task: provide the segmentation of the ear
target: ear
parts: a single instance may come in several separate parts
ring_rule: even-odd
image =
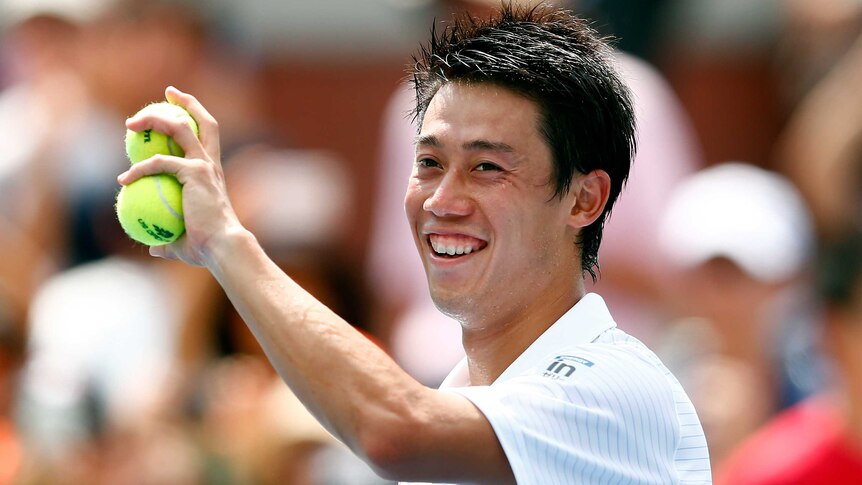
[[[611,181],[609,175],[604,170],[594,170],[588,173],[578,176],[570,191],[572,206],[569,217],[568,225],[574,228],[583,228],[595,222],[602,214],[609,198]]]

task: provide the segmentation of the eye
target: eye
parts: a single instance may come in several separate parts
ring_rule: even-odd
[[[475,170],[480,171],[499,171],[503,169],[499,166],[490,162],[481,162],[476,166]]]
[[[435,160],[427,157],[425,158],[420,158],[415,162],[417,167],[424,168],[433,168],[440,167],[440,163]]]

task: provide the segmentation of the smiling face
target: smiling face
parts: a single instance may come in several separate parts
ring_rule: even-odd
[[[495,85],[450,83],[441,87],[428,106],[417,141],[415,163],[405,199],[406,212],[426,271],[432,298],[440,310],[467,325],[485,325],[497,320],[513,323],[520,318],[574,303],[582,286],[579,258],[575,243],[577,232],[571,216],[576,190],[561,198],[554,197],[551,183],[552,162],[550,149],[538,130],[540,114],[535,102]]]

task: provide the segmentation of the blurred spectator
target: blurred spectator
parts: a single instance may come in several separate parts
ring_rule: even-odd
[[[778,408],[811,393],[822,377],[814,357],[811,326],[815,312],[805,277],[814,237],[807,209],[795,188],[779,174],[741,163],[726,163],[702,170],[675,187],[659,224],[661,247],[673,265],[683,270],[675,282],[676,310],[683,317],[669,324],[660,353],[690,392],[705,429],[714,466],[718,466],[728,450],[767,419]]]
[[[846,228],[862,220],[862,203],[860,154],[862,150],[862,103],[858,103],[858,86],[862,85],[862,34],[860,34],[852,48],[810,92],[801,102],[788,123],[777,148],[778,164],[799,187],[812,209],[819,238],[827,242],[842,235]]]
[[[69,267],[48,278],[29,303],[28,353],[20,392],[16,397],[19,424],[27,446],[27,463],[23,481],[66,483],[195,483],[202,474],[202,457],[180,406],[212,351],[214,322],[222,306],[217,287],[209,275],[183,265],[138,258],[146,251],[124,237],[113,215],[113,201],[118,189],[115,178],[128,164],[123,153],[123,119],[146,103],[160,99],[165,86],[175,82],[214,100],[211,104],[229,135],[222,143],[227,159],[242,145],[269,137],[257,112],[257,91],[250,65],[216,48],[197,11],[176,2],[140,2],[107,0],[67,27],[75,36],[61,43],[50,28],[42,36],[54,36],[37,44],[45,49],[68,49],[62,63],[44,62],[56,71],[68,65],[76,83],[56,82],[35,100],[59,98],[79,110],[73,112],[64,105],[55,113],[39,112],[41,129],[60,128],[45,138],[59,147],[46,155],[35,149],[17,164],[40,183],[30,186],[12,178],[9,185],[48,194],[54,197],[44,204],[53,224],[40,224],[55,232],[59,267]],[[10,231],[2,235],[0,256],[28,254],[5,243],[16,235]],[[59,1],[37,2],[62,12],[75,11],[76,3]],[[38,140],[39,129],[24,127],[32,131],[17,135],[24,141]],[[27,208],[16,200],[3,206]],[[54,128],[49,123],[59,118],[65,122]],[[30,263],[24,270],[31,271],[39,265]],[[3,189],[3,197],[15,195]]]
[[[852,232],[825,247],[818,262],[819,293],[826,306],[824,326],[826,348],[835,365],[837,378],[824,393],[782,413],[738,448],[718,472],[716,484],[739,485],[797,485],[826,483],[836,485],[859,483],[862,478],[862,366],[859,349],[862,344],[862,232]]]
[[[86,106],[83,81],[80,75],[77,55],[81,34],[82,15],[95,9],[94,2],[82,2],[79,10],[50,1],[3,0],[0,4],[0,18],[2,22],[2,53],[0,71],[5,78],[0,96],[0,143],[4,148],[0,153],[0,216],[4,229],[0,239],[0,301],[18,322],[24,322],[27,301],[38,283],[61,263],[66,240],[64,211],[57,211],[61,181],[50,175],[62,153],[74,140]]]
[[[862,434],[862,392],[859,388],[862,370],[859,359],[860,319],[859,303],[862,299],[862,236],[860,230],[862,207],[862,158],[862,115],[855,91],[862,81],[862,11],[857,3],[835,0],[814,9],[803,2],[790,2],[796,25],[806,35],[823,37],[801,52],[797,63],[804,75],[794,94],[804,96],[794,111],[777,148],[778,163],[796,183],[811,206],[816,225],[820,255],[817,266],[818,297],[823,310],[816,316],[821,324],[823,347],[830,360],[832,373],[824,383],[825,391],[778,416],[735,450],[724,467],[717,470],[717,484],[769,484],[858,483],[862,478]],[[830,52],[821,60],[810,52]]]
[[[112,257],[77,267],[59,274],[41,288],[32,302],[29,330],[28,357],[22,380],[19,408],[21,426],[29,445],[41,456],[62,457],[80,443],[95,437],[96,431],[106,426],[125,426],[154,412],[166,391],[178,342],[183,289],[172,279],[168,264],[117,257]]]
[[[4,336],[10,332],[23,341],[29,330],[26,326],[31,298],[41,283],[64,263],[67,238],[67,221],[63,193],[62,177],[54,176],[69,146],[74,145],[78,129],[88,109],[78,56],[83,22],[100,9],[100,2],[81,2],[73,6],[67,2],[4,0],[0,2],[1,41],[0,70],[2,77],[0,96],[0,143],[5,147],[0,153],[0,220],[4,229],[0,235],[0,310]],[[3,424],[3,483],[11,483],[10,473],[20,475],[41,464],[30,452],[28,435],[12,417],[20,401],[19,366],[7,361],[5,345],[2,352]],[[18,353],[18,360],[25,361],[28,356]]]

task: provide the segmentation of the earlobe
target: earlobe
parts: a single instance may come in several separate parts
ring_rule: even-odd
[[[578,177],[577,182],[573,184],[572,190],[573,194],[572,206],[569,219],[569,225],[576,228],[586,227],[594,222],[601,216],[608,201],[610,190],[610,178],[606,171],[600,170],[594,170]]]

